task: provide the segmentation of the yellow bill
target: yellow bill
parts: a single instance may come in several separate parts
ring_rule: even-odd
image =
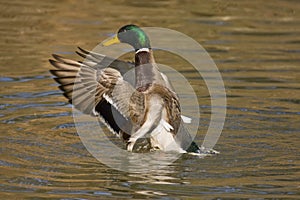
[[[103,46],[109,46],[113,44],[117,44],[121,42],[120,41],[117,36],[118,35],[116,35],[112,37],[107,39],[104,41],[102,43]]]

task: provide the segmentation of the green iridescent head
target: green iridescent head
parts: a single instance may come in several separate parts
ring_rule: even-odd
[[[104,42],[103,45],[108,46],[112,44],[118,43],[123,42],[121,43],[126,43],[130,45],[136,50],[143,48],[151,48],[150,43],[150,41],[147,35],[142,29],[135,25],[131,24],[132,25],[127,25],[120,28],[116,36],[113,38],[109,40]]]

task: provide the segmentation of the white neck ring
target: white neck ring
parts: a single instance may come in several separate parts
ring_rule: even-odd
[[[138,49],[136,52],[136,54],[140,52],[150,52],[149,48],[140,48],[142,49]]]

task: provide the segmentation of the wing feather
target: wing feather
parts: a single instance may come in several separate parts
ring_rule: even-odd
[[[79,110],[84,113],[94,116],[99,115],[100,120],[104,122],[113,133],[120,134],[123,139],[128,139],[131,128],[131,122],[128,118],[129,114],[129,102],[131,94],[134,90],[132,86],[122,78],[122,74],[135,66],[133,64],[118,60],[96,53],[85,50],[79,47],[76,53],[86,59],[82,62],[73,60],[54,54],[53,53],[53,58],[48,61],[56,68],[49,71],[55,76],[54,80],[60,84],[59,89],[63,91],[63,95]]]

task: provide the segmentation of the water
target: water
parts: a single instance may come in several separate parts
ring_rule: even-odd
[[[137,1],[111,1],[103,3],[92,1],[51,2],[35,1],[0,1],[1,25],[0,34],[1,54],[0,63],[1,73],[0,104],[1,156],[0,161],[1,173],[0,182],[1,188],[0,195],[1,199],[139,199],[147,198],[164,199],[282,198],[289,199],[300,197],[299,187],[300,175],[299,170],[300,94],[300,58],[300,5],[298,1],[211,1],[189,1],[179,2],[170,0],[141,3]],[[48,71],[51,67],[47,61],[52,53],[64,54],[72,58],[79,58],[73,53],[76,46],[91,48],[110,35],[119,27],[128,23],[169,28],[185,33],[204,46],[216,63],[223,77],[227,94],[227,116],[221,138],[215,147],[222,154],[199,159],[189,155],[184,155],[168,167],[146,174],[140,174],[121,172],[110,168],[100,163],[85,149],[76,132],[73,122],[71,108],[58,90]],[[204,83],[187,70],[180,70],[196,87],[196,91],[200,99],[201,125],[197,139],[200,144],[208,127],[210,116],[210,99]],[[164,57],[156,59],[169,64],[176,64]]]

